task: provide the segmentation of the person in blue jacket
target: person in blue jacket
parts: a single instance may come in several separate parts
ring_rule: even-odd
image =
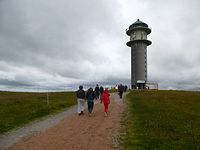
[[[94,105],[95,93],[92,88],[89,88],[86,95],[87,102],[88,106],[89,115],[90,117],[93,110]]]

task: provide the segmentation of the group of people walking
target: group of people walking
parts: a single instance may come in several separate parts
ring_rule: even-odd
[[[94,106],[94,99],[98,99],[102,100],[100,101],[101,105],[103,102],[104,106],[104,112],[106,117],[108,114],[108,107],[110,103],[110,95],[107,87],[104,91],[104,88],[101,86],[99,89],[98,83],[93,91],[93,88],[90,88],[86,91],[83,90],[83,86],[81,85],[80,84],[79,89],[76,93],[78,106],[77,107],[78,116],[79,115],[84,115],[85,105],[86,100],[87,102],[89,116],[91,116]]]

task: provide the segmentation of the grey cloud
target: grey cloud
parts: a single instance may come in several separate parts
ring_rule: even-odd
[[[162,89],[175,88],[181,89],[181,83],[185,83],[185,87],[191,88],[193,84],[198,88],[200,71],[199,67],[200,61],[200,53],[199,49],[200,45],[198,39],[200,35],[200,28],[199,21],[200,15],[198,7],[200,3],[198,0],[190,1],[170,0],[165,2],[158,0],[152,2],[145,0],[124,0],[112,1],[100,0],[94,1],[60,0],[56,1],[52,0],[34,0],[21,0],[17,1],[9,0],[1,0],[0,6],[0,79],[15,84],[14,82],[25,83],[40,87],[51,87],[55,89],[61,87],[77,85],[80,83],[94,83],[100,81],[104,83],[114,84],[119,81],[127,84],[130,80],[130,48],[124,44],[130,39],[125,33],[125,29],[138,18],[147,23],[152,28],[152,32],[148,38],[154,43],[148,49],[148,77],[149,81],[157,81]],[[3,82],[0,84],[7,84]]]
[[[4,79],[0,79],[0,83],[1,85],[12,86],[18,87],[21,86],[27,87],[28,86],[34,86],[31,84],[21,82],[13,81],[5,79],[3,80]]]
[[[105,1],[89,1],[85,2],[75,1],[67,1],[61,0],[57,2],[53,1],[29,1],[21,0],[17,2],[15,1],[9,0],[7,1],[1,1],[1,11],[0,18],[1,22],[0,27],[0,49],[1,61],[8,63],[15,68],[24,68],[21,72],[17,72],[19,69],[7,72],[8,76],[5,80],[10,79],[9,74],[15,80],[22,80],[26,81],[30,80],[31,76],[36,79],[29,81],[39,85],[41,79],[45,85],[45,81],[43,75],[48,75],[47,79],[52,80],[51,78],[57,78],[61,77],[65,80],[77,79],[77,81],[82,80],[98,80],[100,71],[96,71],[99,65],[104,65],[104,60],[108,59],[107,54],[101,53],[100,48],[103,43],[97,41],[99,37],[106,38],[105,35],[110,35],[105,32],[113,33],[109,38],[113,38],[115,33],[113,29],[115,22],[114,15],[109,11],[114,5],[110,3],[105,3]],[[32,69],[39,70],[37,77],[33,74],[27,74]],[[89,78],[93,76],[98,76],[95,78]]]

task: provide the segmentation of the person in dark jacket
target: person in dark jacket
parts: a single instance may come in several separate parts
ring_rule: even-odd
[[[100,90],[98,84],[97,84],[95,88],[95,91],[96,99],[99,99]]]
[[[101,85],[100,88],[100,100],[102,97],[102,95],[104,91],[104,89]]]
[[[125,91],[126,93],[128,88],[126,84],[124,87],[124,93]]]
[[[77,99],[77,104],[78,102],[77,107],[77,111],[79,115],[83,115],[84,114],[85,104],[85,91],[83,90],[83,86],[81,85],[80,84],[79,89],[76,93]]]
[[[86,95],[88,107],[89,115],[90,117],[93,110],[94,105],[95,93],[92,88],[89,88]]]
[[[122,98],[122,96],[124,91],[124,87],[121,83],[118,87],[118,90],[119,94],[121,100]]]

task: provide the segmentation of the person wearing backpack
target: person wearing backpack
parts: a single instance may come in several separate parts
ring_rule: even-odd
[[[110,95],[108,91],[108,88],[105,88],[105,89],[102,96],[101,100],[101,104],[103,101],[104,106],[104,110],[105,116],[108,116],[108,107],[110,103]]]
[[[77,99],[77,104],[78,102],[77,107],[78,116],[79,115],[83,115],[84,114],[85,104],[85,91],[83,90],[83,86],[81,85],[80,84],[79,89],[76,93]]]

